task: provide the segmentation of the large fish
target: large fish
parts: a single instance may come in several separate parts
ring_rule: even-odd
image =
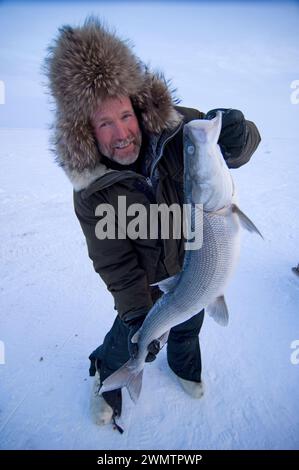
[[[192,216],[191,233],[200,229],[203,242],[200,248],[194,250],[191,243],[185,253],[183,268],[179,274],[159,284],[164,293],[148,313],[142,326],[131,341],[138,343],[138,353],[136,358],[130,360],[103,382],[100,393],[127,386],[131,398],[135,403],[141,391],[143,372],[148,345],[154,340],[159,339],[161,345],[167,341],[168,333],[171,328],[186,321],[205,308],[218,323],[226,325],[228,321],[228,312],[224,297],[224,290],[232,274],[237,261],[239,251],[240,225],[261,235],[257,228],[240,210],[235,203],[236,197],[233,181],[217,143],[221,128],[222,115],[219,110],[213,120],[194,120],[184,126],[184,182],[185,202],[192,205]]]

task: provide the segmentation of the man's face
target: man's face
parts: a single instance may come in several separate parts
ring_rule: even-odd
[[[123,97],[119,98],[107,98],[100,104],[92,117],[91,121],[94,128],[96,138],[99,146],[100,152],[111,160],[123,165],[128,165],[133,163],[137,160],[141,146],[142,137],[137,118],[132,106],[131,101],[128,97]]]

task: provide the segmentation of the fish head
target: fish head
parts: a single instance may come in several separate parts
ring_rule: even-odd
[[[200,119],[194,120],[185,125],[185,130],[190,136],[193,141],[204,144],[208,143],[216,145],[218,141],[220,134],[222,126],[222,111],[217,111],[215,116],[212,120]]]
[[[204,210],[211,211],[218,210],[231,202],[233,191],[233,184],[232,179],[221,152],[218,141],[221,130],[222,120],[222,111],[217,111],[215,118],[208,120],[193,120],[184,126],[184,151],[185,191],[189,197],[189,202],[203,205]]]

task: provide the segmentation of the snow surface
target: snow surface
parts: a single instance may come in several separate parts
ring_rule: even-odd
[[[0,364],[0,448],[5,449],[299,449],[299,364],[291,363],[291,343],[299,338],[299,280],[290,269],[299,262],[298,236],[299,230],[298,204],[299,194],[299,104],[291,104],[291,82],[299,78],[298,22],[299,8],[296,3],[170,3],[85,3],[24,3],[2,2],[0,6],[0,78],[5,84],[5,104],[0,104],[0,215],[1,219],[0,340],[5,348],[5,364]],[[240,207],[260,229],[266,240],[244,233],[240,263],[226,294],[230,312],[230,324],[225,330],[206,317],[201,336],[205,397],[198,401],[186,396],[168,369],[164,349],[153,364],[146,366],[142,394],[136,406],[125,393],[121,423],[126,430],[122,436],[110,426],[102,428],[92,424],[89,413],[89,396],[92,379],[88,377],[88,354],[101,343],[114,318],[113,301],[88,258],[84,238],[72,208],[72,189],[62,171],[57,168],[49,151],[47,125],[51,120],[49,101],[44,93],[40,68],[47,45],[63,23],[79,24],[91,12],[104,16],[109,25],[114,25],[122,37],[130,37],[136,45],[135,51],[146,62],[163,71],[178,89],[183,105],[197,107],[205,111],[217,107],[232,107],[240,109],[259,126],[263,141],[250,163],[233,173],[240,197]]]

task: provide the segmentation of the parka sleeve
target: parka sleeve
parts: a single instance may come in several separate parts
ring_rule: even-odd
[[[87,200],[83,200],[79,193],[74,193],[74,206],[76,214],[86,239],[89,257],[92,260],[95,271],[100,275],[114,299],[115,307],[120,317],[125,321],[146,314],[153,304],[149,285],[146,272],[139,264],[137,255],[133,247],[132,243],[128,238],[124,239],[100,239],[96,237],[96,225],[99,220],[95,215],[95,207],[102,202],[98,193]]]
[[[245,143],[241,151],[241,153],[237,156],[226,158],[226,162],[229,168],[238,168],[248,162],[253,154],[256,150],[261,140],[261,137],[256,125],[251,121],[245,119]]]

